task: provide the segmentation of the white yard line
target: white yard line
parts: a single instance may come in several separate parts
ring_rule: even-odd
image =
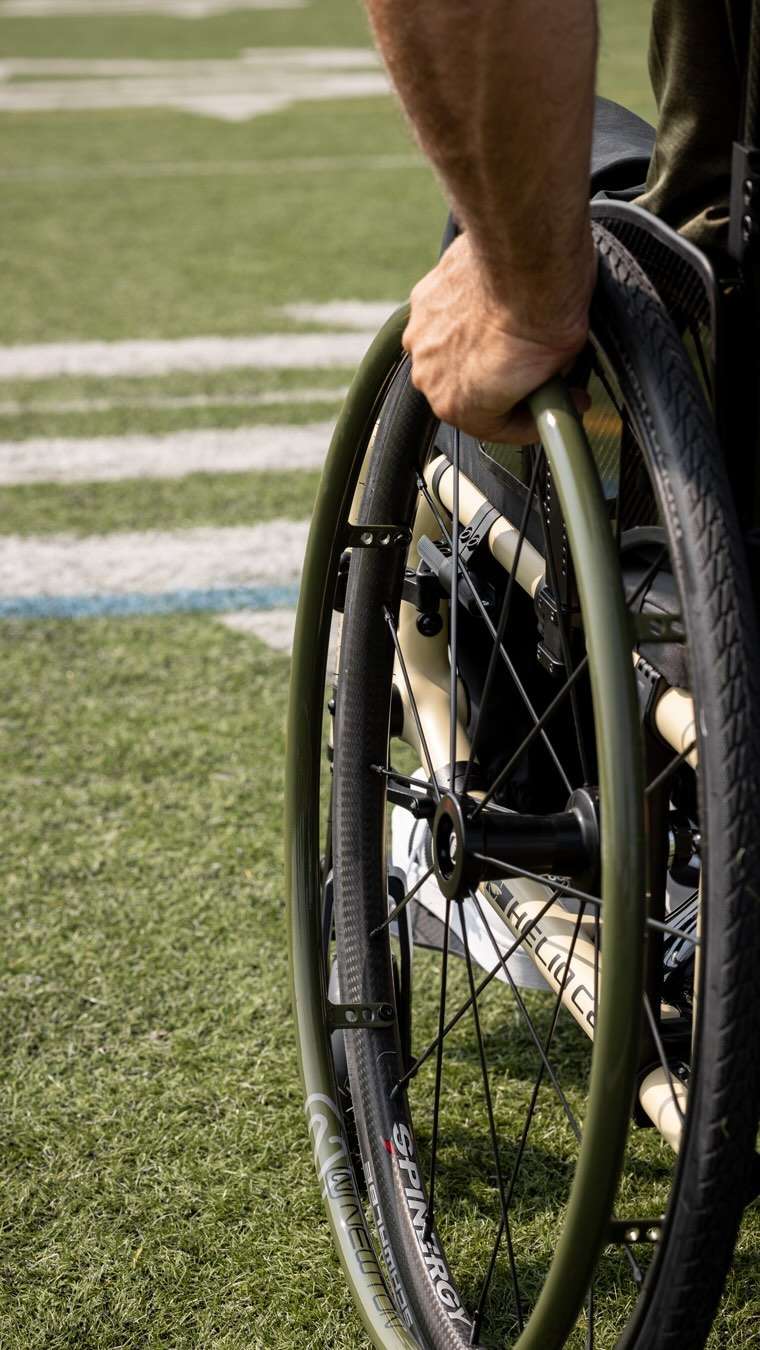
[[[200,161],[112,162],[91,166],[56,164],[0,169],[0,181],[38,183],[87,181],[113,178],[152,179],[263,175],[267,176],[315,173],[383,172],[428,169],[427,163],[421,156],[412,154],[345,155],[220,161]]]
[[[0,57],[0,80],[16,79],[26,76],[36,80],[44,77],[63,78],[77,77],[100,78],[131,77],[190,77],[227,76],[232,71],[255,69],[269,72],[273,67],[303,70],[361,70],[382,68],[380,58],[372,47],[287,47],[245,48],[234,58],[174,58],[168,59],[142,58]]]
[[[275,390],[258,394],[236,394],[172,396],[150,396],[127,398],[100,398],[57,401],[40,401],[0,400],[0,417],[14,417],[30,415],[55,416],[59,415],[105,413],[121,409],[143,409],[154,411],[240,407],[253,408],[284,405],[297,406],[318,403],[332,404],[344,400],[348,386],[330,388],[299,388],[292,390]]]
[[[278,312],[287,317],[301,323],[311,323],[327,329],[332,326],[337,328],[363,331],[378,330],[399,305],[399,301],[388,300],[382,301],[365,301],[352,299],[318,303],[302,302],[282,305]]]
[[[387,95],[391,85],[373,49],[274,48],[249,50],[232,60],[145,61],[71,60],[56,61],[28,59],[0,61],[0,111],[17,113],[166,107],[229,121],[241,121],[283,110],[307,101],[377,97]]]
[[[303,8],[310,0],[3,0],[0,4],[0,16],[33,17],[71,15],[163,14],[181,18],[196,19],[242,10],[270,10]]]
[[[247,636],[253,635],[275,650],[289,654],[292,650],[295,625],[295,609],[273,609],[268,611],[251,611],[243,610],[224,615],[220,620],[227,628]]]
[[[88,537],[64,535],[40,536],[0,536],[0,598],[146,594],[153,595],[170,592],[248,588],[268,584],[284,585],[295,581],[300,573],[308,530],[307,521],[278,520],[250,527],[198,528],[174,532],[137,532]]]
[[[333,423],[328,421],[300,426],[259,426],[225,429],[198,429],[160,435],[131,435],[95,438],[47,438],[0,442],[0,485],[5,486],[43,482],[98,482],[140,478],[171,479],[198,472],[219,473],[317,468],[322,465],[331,437]]]
[[[312,334],[274,334],[244,337],[226,337],[203,336],[171,340],[143,339],[109,342],[68,342],[0,347],[0,380],[36,380],[60,377],[88,376],[105,378],[124,377],[139,378],[158,377],[176,372],[204,373],[230,369],[248,368],[261,370],[355,368],[376,333],[373,329],[365,332]]]

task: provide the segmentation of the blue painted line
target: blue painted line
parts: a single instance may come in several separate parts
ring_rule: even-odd
[[[155,594],[144,593],[68,596],[8,597],[0,600],[0,619],[66,619],[160,615],[174,613],[224,612],[241,609],[261,611],[295,607],[298,596],[298,585],[239,587],[198,590],[189,589]]]

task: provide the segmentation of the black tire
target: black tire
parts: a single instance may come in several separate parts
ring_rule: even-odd
[[[590,352],[612,375],[620,392],[665,537],[686,635],[689,688],[697,710],[697,813],[701,842],[700,961],[686,1123],[661,1236],[642,1287],[615,1334],[623,1350],[698,1350],[708,1337],[731,1258],[752,1174],[760,1088],[760,1009],[755,990],[760,949],[760,855],[757,838],[757,803],[760,798],[760,668],[756,621],[739,529],[710,415],[677,333],[649,283],[621,244],[598,227],[599,279],[592,312]],[[380,748],[387,741],[393,659],[382,611],[398,609],[406,557],[357,550],[350,569],[340,660],[335,742],[333,831],[337,958],[343,999],[394,1002],[391,944],[369,939],[384,909],[385,801],[359,747]],[[412,1241],[397,1169],[389,1164],[389,1139],[399,1128],[398,1045],[393,1030],[352,1034],[347,1057],[352,1098],[383,1254],[401,1312],[422,1345],[443,1349],[469,1343],[470,1326],[443,1251]],[[363,509],[366,521],[411,521],[418,493],[417,469],[433,430],[430,411],[405,372],[395,383],[377,437]]]

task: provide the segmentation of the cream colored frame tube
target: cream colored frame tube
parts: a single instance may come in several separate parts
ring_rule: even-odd
[[[563,1005],[586,1034],[593,1040],[594,1003],[601,977],[601,958],[595,946],[595,915],[586,913],[580,923],[571,959],[570,955],[578,914],[557,902],[538,920],[537,915],[550,896],[550,887],[517,877],[507,884],[511,899],[505,904],[488,882],[479,888],[484,899],[495,908],[516,938],[532,924],[523,944],[549,987],[562,994]],[[402,601],[399,623],[399,638],[433,768],[445,766],[449,759],[449,696],[450,678],[447,613],[440,633],[433,638],[419,635],[414,606]],[[645,1076],[639,1095],[641,1105],[665,1140],[678,1151],[687,1098],[686,1086],[658,1066]],[[679,755],[695,740],[694,702],[687,690],[669,687],[659,696],[653,718],[661,736]],[[492,555],[509,573],[513,571],[520,531],[501,515],[490,526],[487,542]],[[544,580],[545,564],[542,555],[524,538],[515,574],[517,582],[533,598]],[[453,508],[453,466],[441,456],[430,461],[424,474],[429,489],[449,516]],[[488,500],[460,471],[459,501],[461,526],[466,528]],[[403,739],[425,758],[403,677],[397,666],[394,678],[404,709]],[[424,534],[434,538],[439,531],[435,516],[427,502],[420,500],[410,553],[410,566],[416,563],[418,541]],[[467,760],[471,746],[464,728],[465,714],[464,693],[460,686],[458,707],[457,760]],[[684,758],[695,768],[696,748]]]

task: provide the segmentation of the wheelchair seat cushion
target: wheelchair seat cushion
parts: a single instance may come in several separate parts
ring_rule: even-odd
[[[611,100],[596,96],[591,171],[591,197],[600,195],[631,200],[644,192],[647,173],[655,142],[655,131],[643,118]]]

